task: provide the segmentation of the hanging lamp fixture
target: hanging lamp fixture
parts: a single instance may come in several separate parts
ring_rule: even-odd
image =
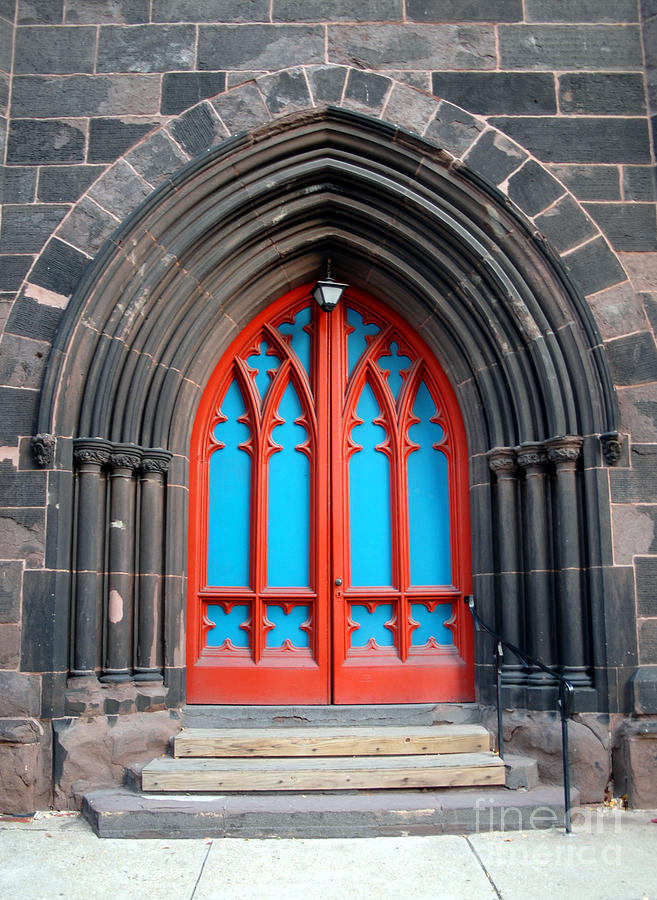
[[[312,292],[314,298],[322,310],[326,312],[331,312],[337,305],[344,291],[348,286],[347,284],[335,282],[331,276],[331,259],[327,258],[327,271],[326,278],[317,282]]]

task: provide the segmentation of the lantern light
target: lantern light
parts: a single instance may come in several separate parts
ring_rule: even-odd
[[[348,286],[347,284],[335,282],[331,276],[331,261],[329,257],[327,261],[327,274],[325,279],[317,282],[312,292],[314,298],[322,310],[326,312],[331,312],[337,305],[344,291]]]

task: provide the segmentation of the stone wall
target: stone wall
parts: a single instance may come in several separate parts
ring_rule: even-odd
[[[350,68],[333,102],[386,119],[394,82],[404,82],[445,102],[432,130],[432,139],[460,146],[468,166],[484,175],[527,214],[570,269],[591,306],[606,349],[620,406],[621,457],[609,476],[613,509],[613,562],[619,570],[619,630],[636,627],[640,668],[624,706],[638,713],[657,713],[657,240],[653,142],[657,108],[657,6],[650,0],[488,0],[373,0],[364,4],[339,0],[247,0],[239,4],[222,0],[0,0],[0,153],[3,212],[0,228],[0,655],[0,747],[37,773],[37,756],[50,753],[49,715],[55,681],[39,674],[65,669],[51,624],[69,599],[53,546],[46,545],[46,502],[62,473],[38,469],[31,452],[41,385],[51,343],[70,295],[101,244],[167,174],[253,119],[247,104],[239,109],[201,102],[245,82],[253,87],[248,97],[276,115],[295,105],[279,78],[273,95],[259,76],[290,67],[333,64]],[[43,777],[31,776],[27,805],[44,803]],[[59,530],[67,535],[71,523],[62,521]]]

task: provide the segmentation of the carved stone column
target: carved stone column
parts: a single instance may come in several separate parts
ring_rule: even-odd
[[[133,472],[139,464],[141,456],[137,448],[128,446],[120,448],[115,445],[110,457],[110,482],[108,592],[106,630],[105,663],[102,681],[120,682],[132,679],[133,653],[134,605],[135,515],[136,492]]]
[[[101,439],[76,442],[74,449],[74,459],[77,471],[76,570],[74,580],[74,627],[71,676],[88,676],[94,674],[101,661],[102,612],[103,592],[105,501],[105,483],[102,477],[102,468],[109,462],[111,445]]]
[[[577,461],[581,455],[582,439],[576,436],[566,436],[546,443],[549,460],[554,464],[556,471],[556,498],[553,527],[555,536],[558,567],[557,580],[557,593],[559,652],[559,660],[563,674],[575,685],[590,685],[590,680],[587,671],[587,657],[586,636],[589,628],[585,618],[579,540],[579,505],[577,487]]]
[[[140,463],[140,517],[138,607],[137,621],[138,629],[137,642],[136,681],[160,681],[163,676],[163,656],[162,639],[164,498],[164,476],[169,467],[170,453],[163,451],[149,450]]]
[[[554,664],[554,628],[555,624],[553,575],[550,549],[551,545],[547,506],[546,481],[547,452],[541,444],[525,443],[518,448],[517,462],[525,470],[524,500],[525,522],[524,532],[526,583],[526,625],[527,651],[546,665]],[[535,667],[530,672],[527,684],[536,686],[553,685],[555,680]]]
[[[522,576],[520,569],[519,512],[517,493],[517,477],[516,452],[514,448],[495,448],[487,454],[490,468],[497,478],[496,497],[496,544],[498,561],[496,578],[499,607],[501,614],[501,635],[517,646],[522,646],[523,628],[521,596]],[[511,685],[524,684],[526,679],[523,665],[515,655],[507,653],[503,673],[503,683]]]

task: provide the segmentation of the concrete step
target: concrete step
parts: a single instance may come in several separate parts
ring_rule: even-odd
[[[142,790],[148,792],[305,791],[461,786],[505,784],[505,764],[495,754],[488,752],[413,756],[252,759],[201,759],[161,757],[147,764],[142,770]]]
[[[139,794],[124,788],[93,791],[83,798],[83,814],[100,837],[117,838],[297,838],[360,837],[478,833],[496,830],[512,831],[562,826],[563,822],[563,788],[543,786],[524,791],[510,791],[502,787],[425,790],[352,791],[331,793],[230,794],[193,796]],[[578,792],[571,792],[571,808],[579,803]]]
[[[324,726],[429,726],[439,724],[462,724],[479,723],[481,719],[481,707],[474,703],[406,704],[299,706],[225,706],[185,705],[182,710],[182,725],[186,728],[254,728]]]
[[[442,725],[438,726],[337,727],[313,727],[214,729],[191,728],[182,730],[173,740],[173,753],[175,757],[296,757],[362,756],[457,753],[469,753],[489,750],[490,737],[488,731],[480,725]]]

